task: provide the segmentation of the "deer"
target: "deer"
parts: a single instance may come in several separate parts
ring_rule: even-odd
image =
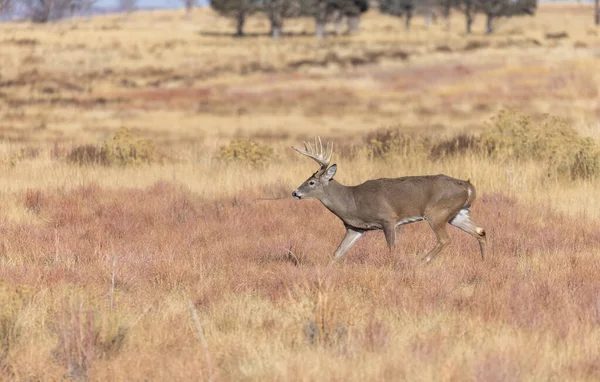
[[[468,180],[464,181],[443,174],[372,179],[355,186],[345,186],[334,179],[337,169],[337,164],[330,165],[333,155],[333,142],[327,143],[325,151],[320,137],[315,137],[314,146],[304,141],[304,150],[291,146],[294,150],[316,161],[321,167],[292,193],[293,199],[318,199],[325,207],[342,221],[346,230],[344,237],[334,253],[334,260],[338,260],[368,231],[383,230],[390,253],[396,249],[396,227],[426,220],[437,237],[437,244],[421,259],[428,263],[450,244],[451,240],[446,230],[448,224],[455,226],[478,240],[482,260],[485,260],[486,231],[473,222],[470,216],[471,206],[476,197],[475,187]]]

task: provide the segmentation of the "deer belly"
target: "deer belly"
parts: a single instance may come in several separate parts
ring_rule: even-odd
[[[372,222],[355,219],[349,218],[351,219],[344,219],[344,223],[350,226],[361,229],[366,230],[371,230],[382,229],[382,224],[374,221]]]
[[[409,218],[405,218],[401,220],[399,220],[396,224],[396,226],[400,226],[402,225],[420,221],[424,220],[424,217],[411,217]]]

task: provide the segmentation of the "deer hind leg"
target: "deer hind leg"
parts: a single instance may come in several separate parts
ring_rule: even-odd
[[[438,219],[426,218],[437,237],[437,244],[423,259],[427,264],[444,249],[451,241],[448,234],[446,230],[446,226],[447,222],[445,219]]]
[[[485,256],[486,233],[484,229],[478,226],[471,220],[470,215],[470,208],[462,208],[457,215],[450,220],[450,224],[462,230],[471,235],[477,239],[480,247],[481,255],[483,260]]]
[[[386,223],[383,225],[383,229],[385,236],[386,241],[390,252],[394,252],[393,251],[395,247],[396,233],[396,226],[395,222],[390,222],[392,223]]]

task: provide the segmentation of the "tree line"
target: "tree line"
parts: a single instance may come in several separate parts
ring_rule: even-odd
[[[315,33],[317,38],[323,38],[325,33],[325,25],[329,22],[335,22],[336,30],[340,34],[343,26],[343,20],[347,20],[347,29],[344,33],[353,33],[359,30],[360,17],[371,7],[371,2],[367,0],[211,0],[211,7],[220,14],[235,19],[237,36],[243,36],[246,19],[253,14],[258,13],[266,14],[270,22],[271,33],[274,38],[279,38],[282,32],[284,20],[301,17],[315,17]],[[451,11],[457,11],[465,15],[466,32],[470,35],[476,15],[480,14],[486,16],[486,31],[489,35],[494,32],[495,23],[497,19],[525,15],[534,15],[536,11],[538,0],[378,0],[378,8],[381,13],[402,18],[406,29],[410,28],[412,17],[418,15],[424,17],[426,23],[434,22],[440,18],[444,18],[448,24]]]
[[[90,14],[99,0],[0,0],[0,16],[10,14],[15,12],[25,19],[38,23],[44,23],[77,16]],[[126,16],[136,10],[138,0],[117,0],[117,8]],[[196,5],[196,0],[180,0],[185,7],[188,17],[193,7]]]
[[[413,16],[423,16],[427,25],[443,17],[449,28],[450,12],[457,11],[464,15],[466,33],[471,34],[472,25],[477,15],[483,15],[486,19],[486,33],[490,34],[494,32],[497,19],[526,15],[535,15],[538,0],[323,0],[211,0],[211,7],[220,14],[234,19],[236,27],[235,35],[243,37],[245,23],[248,17],[257,13],[263,13],[269,18],[272,38],[279,38],[283,32],[284,20],[301,17],[314,17],[316,26],[315,33],[318,38],[323,38],[325,34],[325,27],[328,22],[335,22],[337,34],[342,33],[344,19],[348,25],[345,33],[356,33],[359,29],[361,15],[372,7],[372,3],[377,5],[380,12],[403,19],[405,29],[409,30]],[[90,12],[98,0],[0,0],[0,16],[9,13],[17,7],[24,13],[26,18],[35,22],[47,22]],[[120,9],[127,14],[135,10],[137,0],[118,0]],[[594,21],[596,25],[600,25],[600,0],[595,0]],[[188,17],[197,0],[180,0],[185,7]]]

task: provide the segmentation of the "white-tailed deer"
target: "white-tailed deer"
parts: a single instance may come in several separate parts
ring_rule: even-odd
[[[476,196],[475,189],[469,180],[465,181],[442,175],[374,179],[355,186],[344,186],[333,179],[337,169],[336,163],[329,167],[333,153],[333,145],[328,143],[325,152],[320,138],[315,138],[314,149],[310,143],[304,143],[305,151],[294,147],[296,151],[313,159],[320,165],[320,169],[311,176],[291,194],[295,199],[316,198],[328,209],[343,221],[346,229],[346,234],[334,253],[335,259],[339,259],[366,231],[383,229],[390,252],[395,248],[396,226],[426,220],[437,237],[437,245],[422,259],[429,263],[451,241],[445,228],[448,223],[468,233],[478,240],[482,258],[484,258],[486,239],[486,231],[471,221],[470,216],[471,205]]]

